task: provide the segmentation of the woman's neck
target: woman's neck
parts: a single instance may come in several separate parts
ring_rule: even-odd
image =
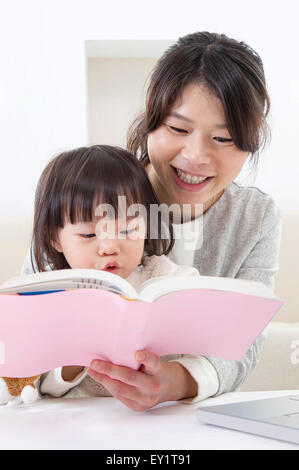
[[[203,213],[204,213],[211,207],[220,199],[223,194],[225,190],[226,189],[224,189],[219,192],[219,193],[214,196],[209,200],[203,204]]]

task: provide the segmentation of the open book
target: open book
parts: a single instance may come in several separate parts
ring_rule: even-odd
[[[200,276],[180,277],[161,277],[146,281],[138,292],[125,280],[111,273],[95,270],[68,269],[34,274],[11,279],[0,287],[0,376],[21,377],[39,374],[59,366],[74,365],[88,366],[93,358],[99,358],[133,368],[139,367],[133,356],[138,349],[147,349],[160,356],[171,354],[195,354],[239,361],[250,346],[283,304],[263,283],[236,279]]]

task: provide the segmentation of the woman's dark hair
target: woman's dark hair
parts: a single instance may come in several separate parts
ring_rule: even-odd
[[[126,204],[142,204],[147,210],[147,231],[144,250],[147,256],[166,254],[172,249],[174,241],[172,227],[169,223],[168,238],[150,238],[150,205],[159,203],[143,166],[132,154],[123,149],[106,145],[96,145],[88,147],[83,147],[60,154],[50,161],[42,173],[37,188],[35,198],[34,218],[31,260],[34,256],[38,271],[45,271],[49,265],[52,269],[65,269],[70,268],[63,254],[57,251],[53,246],[53,242],[58,241],[58,232],[66,223],[89,222],[95,220],[95,209],[97,205],[103,203],[110,204],[118,216],[118,196],[126,196]]]
[[[150,162],[147,147],[147,136],[161,125],[174,103],[181,95],[186,86],[190,84],[197,84],[204,87],[212,94],[221,100],[229,132],[236,146],[240,149],[251,154],[251,159],[258,158],[258,152],[266,143],[270,134],[266,119],[270,109],[270,100],[267,92],[262,61],[258,54],[245,43],[230,39],[226,35],[206,32],[197,32],[180,38],[173,46],[169,47],[159,60],[152,74],[146,97],[146,109],[132,124],[128,132],[127,147],[134,155],[139,157],[144,166]]]

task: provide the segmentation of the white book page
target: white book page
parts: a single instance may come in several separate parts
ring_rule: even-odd
[[[34,292],[44,290],[75,289],[82,288],[105,289],[126,297],[135,299],[137,296],[135,289],[124,279],[116,275],[105,271],[84,269],[67,269],[30,274],[29,275],[15,277],[10,279],[0,286],[0,293],[17,293]]]
[[[238,293],[261,297],[265,298],[278,299],[273,293],[271,289],[267,288],[264,284],[260,282],[220,277],[200,276],[183,277],[179,276],[170,277],[164,276],[157,278],[151,279],[145,282],[139,292],[139,299],[146,301],[153,301],[162,296],[175,291],[193,289],[205,289],[218,290]]]

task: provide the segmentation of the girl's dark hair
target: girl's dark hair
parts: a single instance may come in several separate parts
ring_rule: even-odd
[[[49,265],[52,269],[65,269],[70,268],[63,254],[58,252],[52,245],[58,238],[58,230],[69,222],[73,224],[80,221],[87,222],[94,220],[95,216],[95,207],[102,202],[113,206],[116,216],[118,215],[118,196],[126,196],[127,206],[134,203],[141,204],[147,209],[147,231],[144,250],[148,256],[166,254],[172,249],[174,241],[172,227],[169,223],[169,239],[160,237],[155,239],[150,237],[150,205],[159,203],[143,166],[132,154],[123,149],[106,145],[95,145],[90,147],[84,147],[62,153],[50,161],[40,177],[36,192],[35,199],[32,253],[32,262],[34,257],[38,271],[45,271]]]
[[[240,149],[251,154],[251,159],[258,158],[258,152],[266,143],[270,134],[266,119],[270,109],[270,100],[267,92],[262,61],[258,54],[245,43],[230,39],[226,35],[206,32],[197,32],[180,38],[173,46],[169,47],[159,60],[152,74],[146,97],[146,109],[132,124],[128,132],[127,147],[145,166],[150,162],[147,147],[147,136],[161,125],[174,103],[181,95],[186,86],[194,83],[205,87],[208,91],[221,100],[229,132],[236,146]]]

